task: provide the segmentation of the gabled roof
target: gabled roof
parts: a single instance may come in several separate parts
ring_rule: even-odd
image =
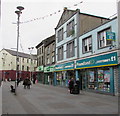
[[[19,57],[30,58],[30,54],[19,52],[18,51],[18,55]],[[17,56],[17,51],[15,51],[8,49],[2,49],[5,50],[9,53],[14,56]],[[32,55],[33,60],[34,59],[38,59],[36,57],[36,55]]]
[[[70,10],[66,8],[64,8],[64,10],[60,19],[55,29],[57,29],[66,22],[78,12],[80,15],[83,15],[95,17],[103,19],[109,20],[109,18],[101,17],[102,16],[97,16],[85,13],[81,13],[80,10],[81,9],[71,10]]]
[[[55,29],[59,28],[61,25],[62,25],[74,15],[79,11],[80,13],[80,10],[79,9],[73,10],[69,10],[65,7],[61,17]]]

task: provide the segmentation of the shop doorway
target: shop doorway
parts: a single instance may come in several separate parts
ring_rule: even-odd
[[[82,90],[86,90],[86,74],[84,70],[81,70],[80,73],[80,89]]]

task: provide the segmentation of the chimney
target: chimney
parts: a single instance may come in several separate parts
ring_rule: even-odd
[[[64,7],[64,11],[67,10],[67,7]]]

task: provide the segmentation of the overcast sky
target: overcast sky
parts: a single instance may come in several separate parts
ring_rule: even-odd
[[[19,47],[19,51],[24,51],[25,53],[29,53],[28,47],[34,47],[39,44],[42,40],[56,33],[54,29],[56,26],[61,16],[64,7],[68,7],[70,9],[74,9],[72,10],[79,8],[82,13],[86,13],[104,17],[108,18],[116,13],[117,13],[117,4],[116,0],[2,0],[2,6],[1,17],[2,15],[1,21],[2,33],[2,37],[0,41],[0,50],[3,48],[11,49],[12,48],[16,48],[17,44],[16,45],[17,35],[17,28],[16,24],[15,24],[17,20],[17,16],[15,13],[16,7],[18,6],[22,6],[26,9],[24,9],[22,15],[21,13],[20,21],[25,23],[20,24],[20,36]],[[36,49],[33,49],[35,50],[31,53],[36,53]],[[82,1],[83,1],[83,3],[79,3]],[[74,5],[77,4],[76,6]],[[43,18],[44,16],[44,20]]]

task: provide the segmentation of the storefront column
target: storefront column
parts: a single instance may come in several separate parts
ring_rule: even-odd
[[[75,71],[76,75],[76,80],[79,80],[79,74],[78,70]]]
[[[118,65],[118,92],[120,96],[120,65]]]
[[[113,67],[110,67],[110,91],[113,95],[114,93],[114,71]]]
[[[56,72],[54,72],[54,84],[52,85],[56,86],[57,83],[56,78]]]

